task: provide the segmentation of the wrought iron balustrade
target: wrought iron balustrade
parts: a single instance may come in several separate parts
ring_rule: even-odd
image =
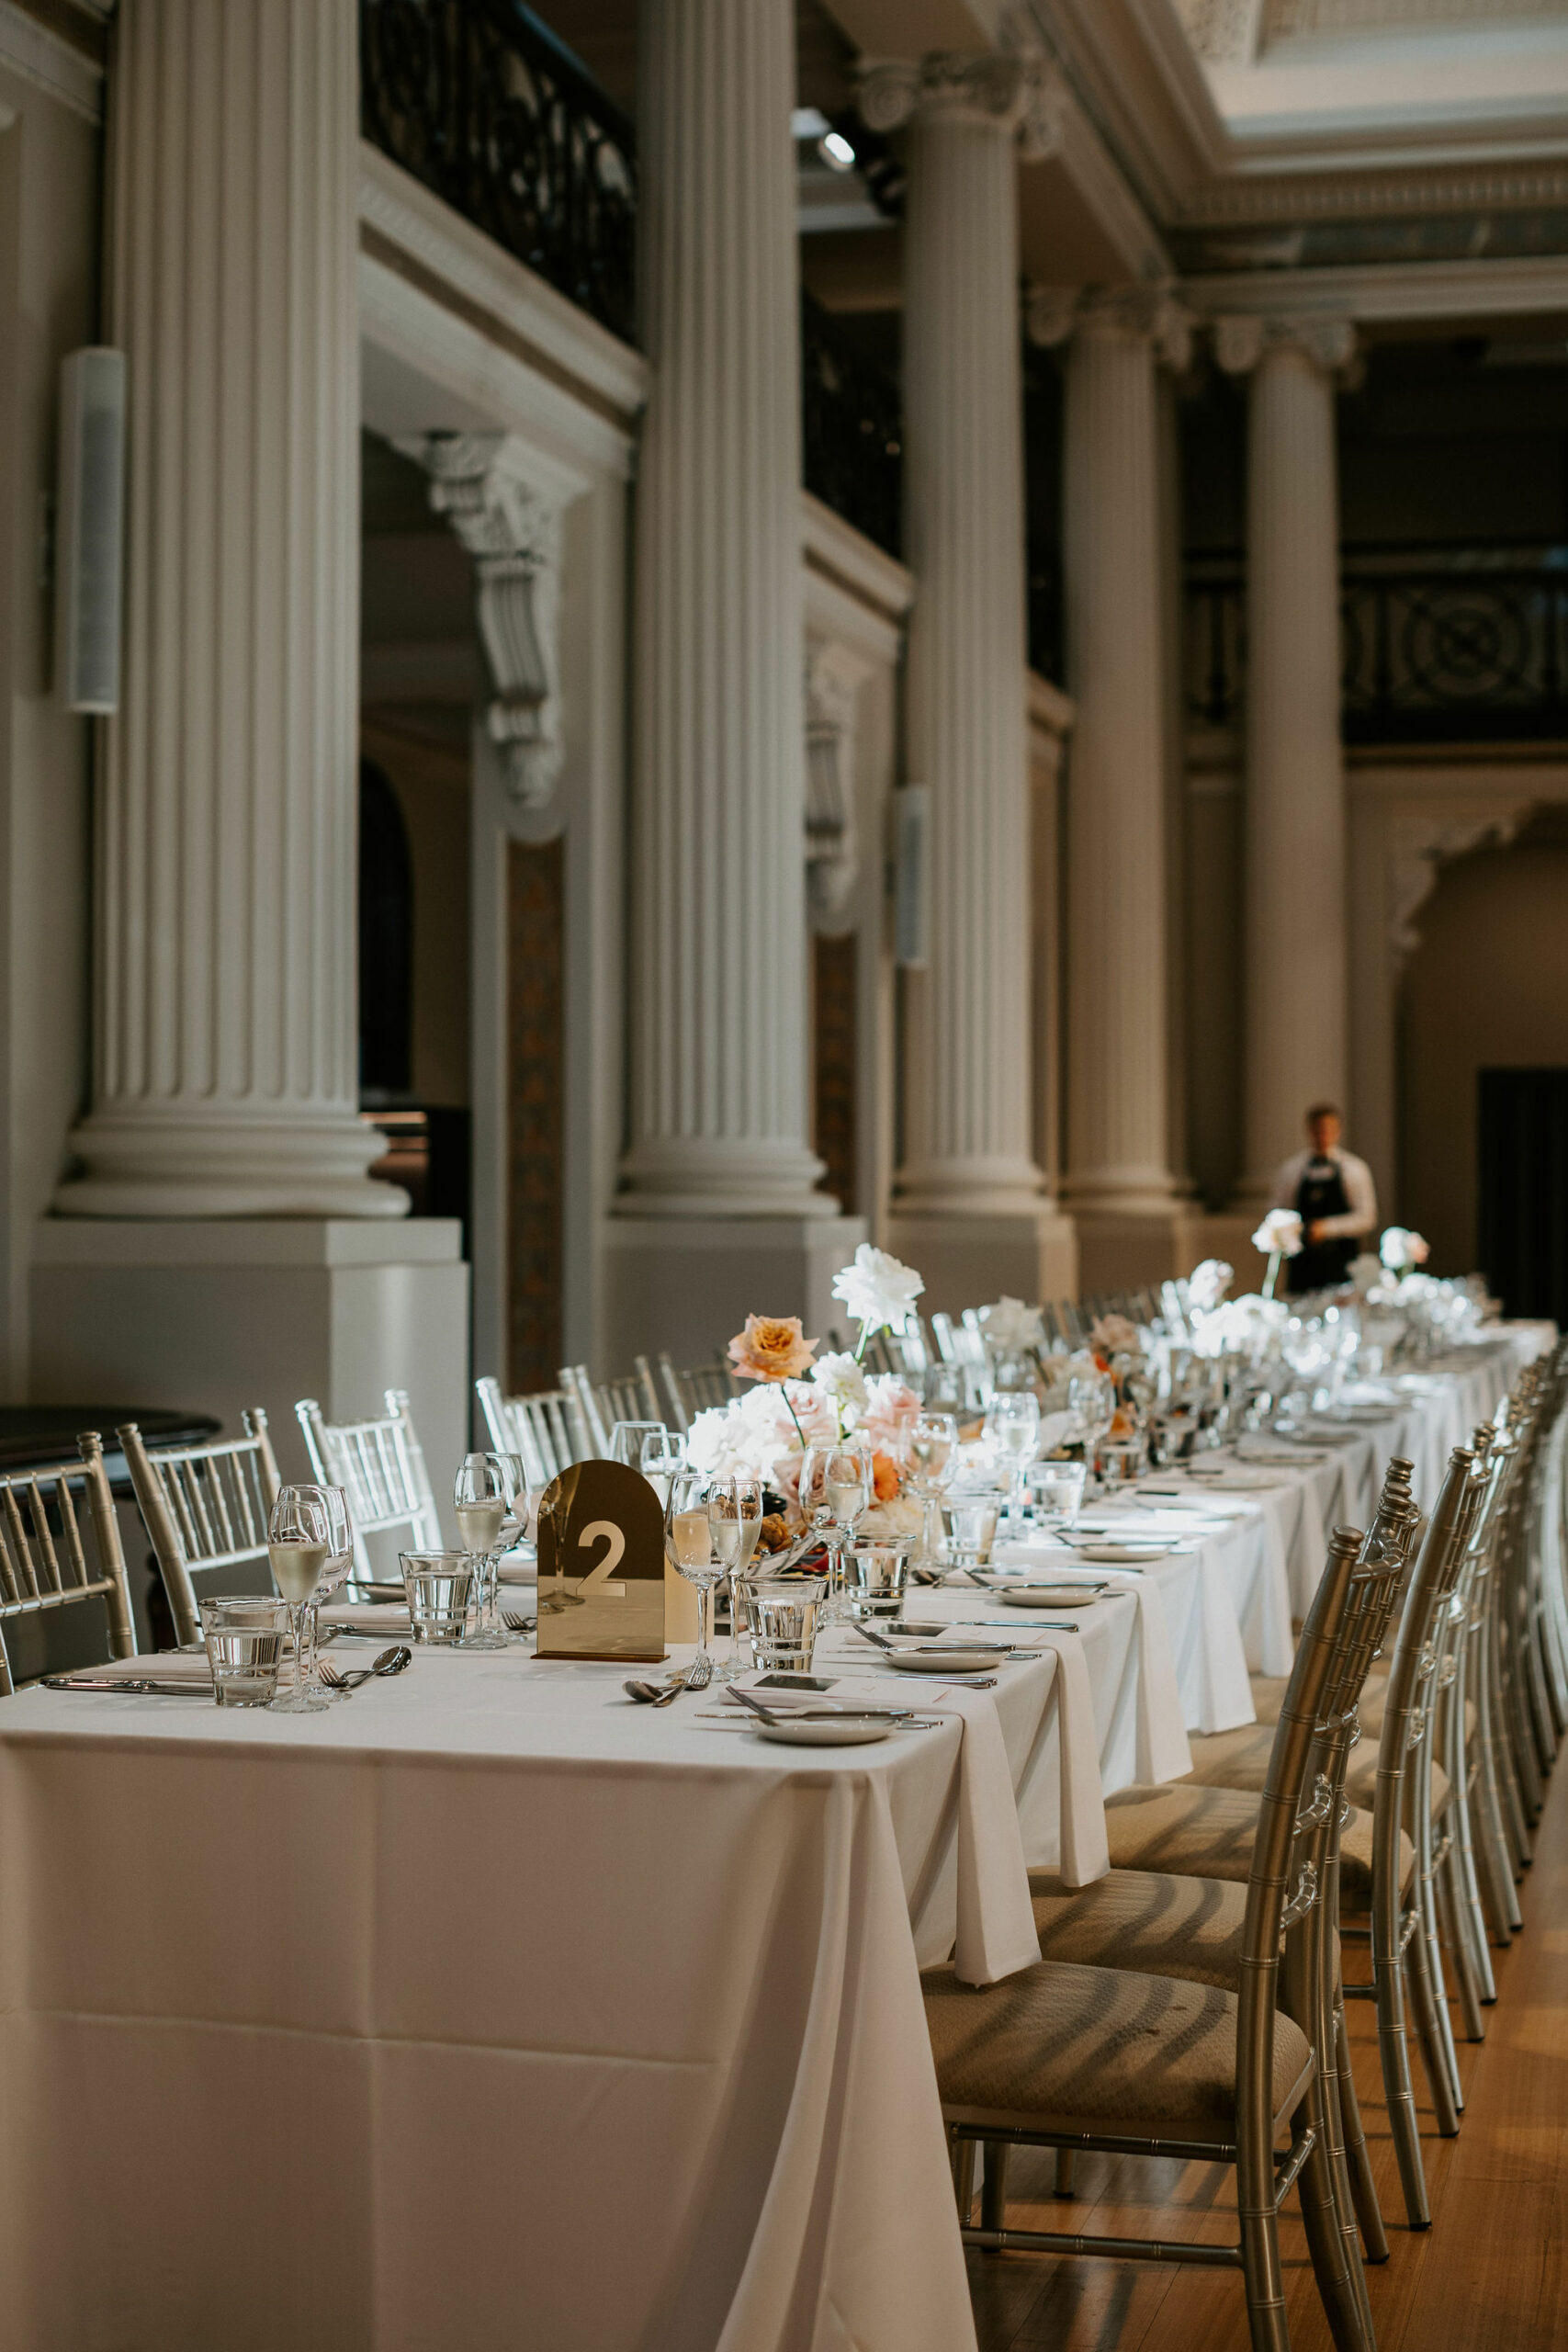
[[[891,379],[861,355],[829,313],[808,295],[802,294],[801,341],[803,468],[806,488],[895,558],[901,552],[902,424],[899,392]]]
[[[1346,741],[1358,744],[1560,739],[1568,735],[1568,548],[1544,546],[1359,551],[1346,561],[1340,579],[1342,725]],[[1246,691],[1246,581],[1241,564],[1233,559],[1192,567],[1187,582],[1186,686],[1189,721],[1218,729],[1240,724]]]
[[[363,135],[503,247],[625,341],[635,338],[636,144],[633,128],[543,23],[517,0],[360,0],[361,125]]]

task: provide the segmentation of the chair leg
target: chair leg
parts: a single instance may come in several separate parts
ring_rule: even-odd
[[[1276,2213],[1273,2200],[1271,2163],[1265,2162],[1262,2179],[1249,2194],[1240,2166],[1237,2174],[1244,2285],[1252,2352],[1290,2352],[1290,2337],[1285,2317]],[[1336,2346],[1341,2342],[1336,2330]]]
[[[1483,2041],[1485,2032],[1477,1973],[1460,1885],[1458,1868],[1456,1806],[1449,1816],[1451,1826],[1450,1848],[1436,1873],[1436,1891],[1441,1935],[1451,1951],[1465,2037],[1471,2042]]]
[[[1426,1946],[1427,1977],[1431,1996],[1431,2019],[1438,2060],[1456,2118],[1462,2111],[1463,2100],[1451,2024],[1437,1912],[1435,1873],[1431,1860],[1432,1833],[1429,1807],[1425,1799],[1426,1774],[1422,1774],[1420,1784],[1423,1810],[1417,1831],[1417,1869],[1415,1893],[1419,1922],[1416,1935]]]
[[[1071,2149],[1061,2148],[1056,2151],[1055,2166],[1055,2195],[1059,2199],[1071,2199],[1075,2193],[1077,2152]]]
[[[1431,2215],[1424,2173],[1404,2021],[1403,1968],[1397,1954],[1398,1922],[1396,1918],[1387,1951],[1374,1946],[1374,1969],[1379,2045],[1385,2098],[1409,2226],[1425,2229],[1430,2225]]]
[[[949,2139],[958,2218],[962,2226],[969,2223],[973,2209],[976,2143],[973,2140],[953,2135]]]
[[[1315,2081],[1305,2102],[1307,2121],[1319,2134],[1301,2170],[1296,2187],[1315,2280],[1337,2352],[1372,2352],[1373,2343],[1349,2265],[1359,2270],[1359,2255],[1353,2244],[1348,2248],[1333,2191],[1331,2152],[1324,2135],[1334,2129],[1329,2118],[1334,2102],[1327,2085]],[[1248,2306],[1251,2318],[1251,2277],[1248,2273]]]
[[[1496,1997],[1495,1981],[1489,1952],[1476,1862],[1475,1836],[1469,1789],[1464,1784],[1469,1763],[1461,1748],[1457,1761],[1454,1783],[1457,1792],[1451,1813],[1454,1833],[1454,1848],[1451,1860],[1455,1909],[1469,1954],[1477,1996],[1483,2007],[1493,2004]]]
[[[1008,2143],[988,2141],[984,2143],[984,2173],[981,2190],[981,2216],[983,2228],[999,2230],[1005,2226],[1006,2208],[1006,2179],[1011,2149]]]
[[[1341,2113],[1351,2192],[1366,2259],[1379,2264],[1389,2259],[1389,2245],[1378,2199],[1351,2064],[1343,2007],[1337,2011],[1336,2029]]]
[[[1444,2137],[1456,2136],[1460,2126],[1440,2030],[1436,1995],[1429,1972],[1425,1937],[1419,1923],[1406,1948],[1404,1965],[1410,2011],[1414,2019],[1438,2133]]]

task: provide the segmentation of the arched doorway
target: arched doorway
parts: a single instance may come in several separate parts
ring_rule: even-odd
[[[1483,1181],[1492,1195],[1489,1276],[1505,1272],[1499,1232],[1510,1215],[1541,1220],[1542,1237],[1509,1236],[1508,1283],[1516,1286],[1531,1252],[1546,1246],[1547,1228],[1568,1227],[1568,1199],[1513,1180],[1540,1174],[1542,1079],[1526,1088],[1523,1073],[1555,1073],[1568,1111],[1568,806],[1539,808],[1507,843],[1481,847],[1444,865],[1418,917],[1419,939],[1405,967],[1399,1005],[1400,1119],[1400,1204],[1404,1220],[1428,1237],[1434,1271],[1458,1273],[1482,1262]],[[1500,1074],[1488,1081],[1488,1136],[1482,1134],[1477,1113],[1483,1072]],[[1538,1162],[1530,1170],[1509,1166],[1523,1156]],[[1516,1295],[1509,1305],[1535,1304]],[[1526,1110],[1527,1090],[1538,1107]]]

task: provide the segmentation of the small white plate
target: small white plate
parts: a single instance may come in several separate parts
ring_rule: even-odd
[[[764,1724],[759,1719],[750,1726],[761,1738],[781,1744],[817,1747],[832,1746],[871,1744],[887,1737],[893,1726],[890,1723],[858,1721],[848,1718],[840,1723],[825,1720],[794,1721],[783,1716],[773,1724]]]
[[[1173,1540],[1122,1543],[1094,1542],[1080,1544],[1077,1548],[1083,1558],[1100,1563],[1138,1563],[1162,1558],[1178,1547]]]
[[[967,1674],[1010,1662],[1010,1653],[1000,1645],[964,1646],[955,1644],[942,1647],[939,1656],[934,1650],[899,1652],[886,1655],[885,1663],[901,1672],[938,1675]]]
[[[1009,1605],[1023,1608],[1077,1608],[1090,1605],[1101,1596],[1102,1588],[1087,1585],[1076,1587],[1034,1585],[999,1590],[998,1596]]]

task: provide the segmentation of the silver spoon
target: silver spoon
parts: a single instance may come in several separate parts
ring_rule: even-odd
[[[661,1687],[641,1679],[628,1679],[623,1682],[623,1689],[634,1701],[656,1707],[668,1706],[678,1697],[685,1687],[683,1680],[675,1682],[668,1687]]]
[[[318,1660],[317,1669],[321,1680],[330,1689],[350,1691],[356,1690],[371,1679],[385,1678],[400,1674],[412,1662],[412,1649],[402,1645],[396,1645],[380,1652],[368,1668],[344,1675],[329,1660]]]

